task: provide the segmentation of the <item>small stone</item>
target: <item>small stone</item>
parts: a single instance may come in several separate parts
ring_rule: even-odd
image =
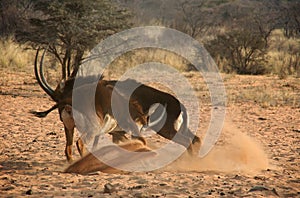
[[[267,120],[267,118],[261,117],[260,117],[257,119],[263,121]]]
[[[225,193],[223,192],[220,193],[221,196],[225,196]]]
[[[28,195],[32,195],[33,193],[33,192],[30,188],[28,191],[27,190],[25,194]]]
[[[293,129],[293,133],[294,132],[300,133],[300,129]]]
[[[50,132],[45,135],[49,136],[54,136],[58,135],[54,132]]]
[[[9,186],[3,189],[5,191],[9,191],[15,189],[13,186]]]
[[[147,187],[143,185],[135,185],[137,186],[129,187],[128,186],[128,190],[137,190]]]
[[[248,192],[261,191],[269,191],[271,190],[266,187],[262,186],[255,186],[251,188]]]
[[[116,190],[114,186],[112,184],[108,183],[104,185],[104,193],[110,193],[108,194],[115,192]]]

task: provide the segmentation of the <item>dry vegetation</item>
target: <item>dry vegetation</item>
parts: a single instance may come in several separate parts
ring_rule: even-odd
[[[299,53],[300,47],[300,39],[294,37],[288,38],[283,35],[283,30],[275,30],[271,36],[267,54],[267,64],[264,66],[268,74],[277,76],[282,79],[292,76],[300,77],[300,57]],[[185,59],[175,54],[159,49],[140,49],[138,50],[134,50],[122,55],[112,63],[109,67],[108,73],[106,75],[111,76],[124,74],[123,73],[128,69],[147,62],[159,62],[167,65],[171,65],[180,71],[188,71],[195,68]],[[0,44],[0,67],[5,68],[18,69],[23,68],[28,65],[32,65],[34,58],[34,51],[30,50],[27,46],[17,44],[11,37],[7,39],[1,39]],[[56,84],[61,79],[61,70],[54,57],[49,56],[45,63],[47,66],[45,73],[46,76],[52,84]],[[218,59],[217,57],[216,61],[221,71],[228,67],[228,61],[225,59]]]
[[[0,38],[0,68],[15,69],[21,69],[28,65],[33,63],[34,58],[34,54],[29,50],[25,50],[23,49],[27,47],[25,45],[21,46],[15,42],[12,38],[5,38],[7,39],[2,38],[1,40]]]
[[[108,73],[109,76],[118,75],[122,75],[125,71],[129,69],[137,66],[144,63],[151,62],[158,62],[163,64],[170,65],[179,70],[180,71],[186,71],[190,69],[188,61],[181,57],[171,52],[166,51],[161,49],[157,49],[149,48],[147,49],[139,49],[131,51],[122,55],[112,62],[108,68],[109,74]]]
[[[300,57],[299,53],[300,49],[300,39],[298,38],[287,38],[284,36],[282,31],[278,30],[277,30],[273,32],[271,39],[270,45],[270,49],[268,53],[269,57],[268,67],[270,68],[272,73],[276,74],[281,78],[285,78],[289,75],[294,74],[298,77],[300,77]]]

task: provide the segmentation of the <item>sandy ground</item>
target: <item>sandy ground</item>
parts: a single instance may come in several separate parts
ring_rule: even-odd
[[[117,174],[108,174],[99,172],[88,175],[80,175],[63,173],[64,169],[69,165],[64,155],[65,138],[63,128],[56,111],[51,113],[44,119],[37,118],[28,113],[31,110],[45,110],[53,104],[47,95],[43,93],[30,72],[16,72],[1,70],[0,81],[0,197],[22,197],[26,195],[33,197],[173,197],[288,197],[300,197],[300,86],[299,79],[280,80],[275,77],[260,77],[225,75],[224,79],[228,95],[228,103],[226,119],[223,132],[215,147],[206,157],[191,159],[183,156],[171,165],[160,170],[150,172]],[[209,118],[210,105],[205,103],[207,96],[205,89],[197,88],[200,100],[204,101],[201,107],[201,122],[204,129]],[[193,74],[189,74],[190,79],[197,85],[197,77]],[[74,155],[78,160],[79,156],[74,150]]]

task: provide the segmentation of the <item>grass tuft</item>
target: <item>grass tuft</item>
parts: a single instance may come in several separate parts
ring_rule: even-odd
[[[32,64],[34,56],[31,51],[27,50],[24,50],[23,46],[21,46],[15,42],[12,38],[7,38],[9,39],[0,39],[0,68],[7,68],[15,70],[24,68]]]

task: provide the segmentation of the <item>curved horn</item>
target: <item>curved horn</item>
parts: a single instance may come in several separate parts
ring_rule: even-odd
[[[38,83],[43,90],[55,101],[58,100],[55,97],[55,93],[54,91],[49,85],[46,81],[43,74],[42,69],[43,62],[45,54],[47,49],[44,50],[40,63],[40,74],[38,71],[38,67],[37,65],[40,48],[37,51],[35,58],[34,64],[34,68],[35,76],[38,82]]]
[[[161,115],[158,117],[160,118],[158,118],[152,122],[148,123],[148,126],[146,127],[150,128],[156,125],[160,122],[161,122],[164,117],[166,116],[167,110],[166,111],[167,107],[167,104],[165,104],[164,108],[163,106],[163,111]],[[155,106],[155,109],[152,109],[151,108],[153,107],[150,107],[150,108],[149,112],[154,113],[155,110],[157,108],[158,108],[159,104],[158,106]]]
[[[100,131],[101,132],[97,134],[94,138],[93,148],[94,150],[97,146],[99,139],[100,135],[111,132],[112,131],[117,127],[117,124],[115,120],[108,114],[106,114],[104,120],[104,125]]]
[[[104,120],[104,125],[100,133],[108,133],[114,130],[117,126],[117,122],[108,114],[106,114]]]
[[[48,49],[48,45],[47,47],[44,51],[40,62],[40,73],[41,79],[45,86],[54,94],[54,92],[55,92],[47,82],[44,76],[43,69],[43,63],[46,52]]]
[[[163,120],[166,115],[167,117],[166,112],[167,104],[165,104],[164,108],[163,106],[163,111],[159,118],[155,120],[152,122],[148,123],[148,125],[144,125],[141,130],[147,130],[145,129],[150,128],[158,124]],[[155,103],[154,105],[150,107],[148,115],[149,116],[153,113],[154,113],[157,108],[158,108],[160,104],[156,105]]]

